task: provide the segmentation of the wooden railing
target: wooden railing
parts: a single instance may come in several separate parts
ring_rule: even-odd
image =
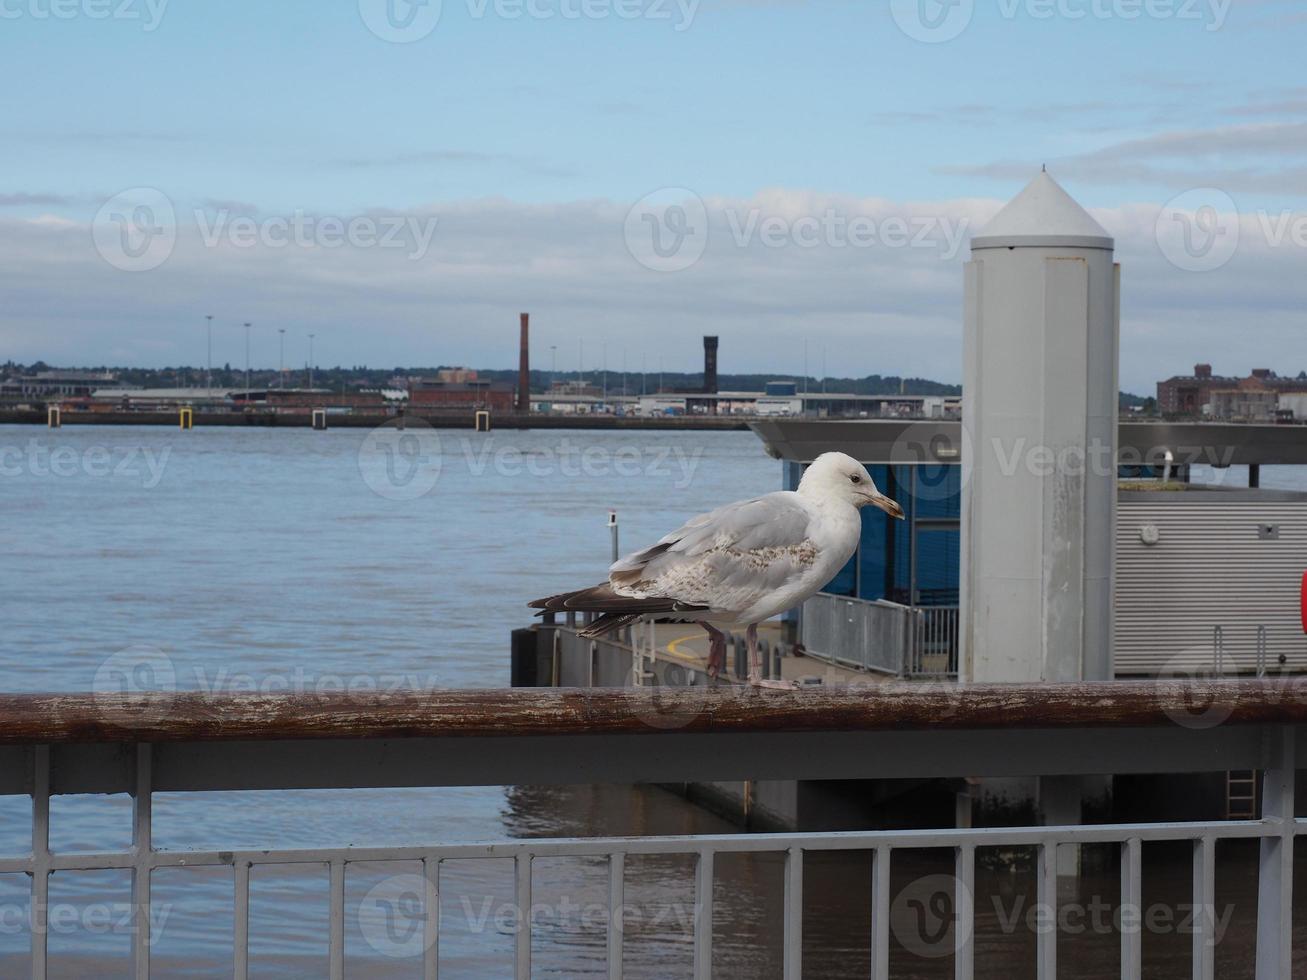
[[[436,738],[519,736],[546,737],[684,732],[763,733],[930,731],[973,729],[1176,727],[1177,720],[1199,712],[1226,725],[1307,723],[1307,677],[1240,681],[1149,681],[1031,685],[886,684],[820,688],[789,692],[720,687],[661,688],[656,690],[566,689],[445,690],[431,692],[211,695],[202,693],[80,694],[0,694],[0,745],[178,741]],[[663,715],[683,719],[675,729],[660,722]]]

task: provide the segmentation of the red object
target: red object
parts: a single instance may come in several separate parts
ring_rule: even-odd
[[[1303,630],[1307,634],[1307,571],[1303,576],[1300,603]]]

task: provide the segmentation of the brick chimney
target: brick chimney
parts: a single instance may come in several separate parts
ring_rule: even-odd
[[[1194,377],[1201,379],[1210,379],[1212,376],[1212,366],[1209,364],[1196,364],[1194,370]]]
[[[530,414],[530,372],[529,349],[529,314],[524,312],[520,314],[520,347],[519,374],[517,396],[517,411],[525,416]]]

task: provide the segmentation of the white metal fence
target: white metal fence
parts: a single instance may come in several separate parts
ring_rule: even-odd
[[[956,677],[958,666],[958,606],[909,607],[882,600],[866,600],[820,592],[803,604],[800,622],[801,639],[807,653],[838,665],[901,677]]]
[[[100,716],[84,723],[52,707],[65,729],[54,746],[0,728],[0,793],[26,792],[32,799],[32,850],[29,856],[0,861],[0,872],[31,876],[31,973],[45,980],[49,964],[46,925],[50,877],[57,872],[120,869],[132,871],[134,977],[150,976],[151,875],[160,868],[231,867],[235,977],[249,976],[250,868],[262,865],[320,865],[329,879],[329,976],[345,977],[345,882],[351,864],[420,861],[426,883],[420,970],[427,980],[439,974],[441,867],[463,859],[505,858],[514,861],[516,909],[530,909],[535,858],[606,857],[609,913],[623,909],[628,856],[686,854],[695,861],[694,980],[713,977],[713,860],[724,853],[783,853],[783,976],[799,980],[803,966],[804,859],[815,851],[871,851],[872,980],[890,978],[890,870],[896,854],[913,849],[952,848],[955,929],[954,977],[969,980],[978,970],[973,924],[976,848],[1030,846],[1038,851],[1038,900],[1056,909],[1057,847],[1109,843],[1121,845],[1121,907],[1134,914],[1142,905],[1141,847],[1153,841],[1188,841],[1193,848],[1193,978],[1214,980],[1216,842],[1241,838],[1260,841],[1256,980],[1290,980],[1294,841],[1307,827],[1294,813],[1295,760],[1305,729],[1270,719],[1307,717],[1307,693],[1190,686],[1164,696],[1128,685],[1085,685],[1072,693],[1054,692],[1036,719],[1021,712],[1032,696],[998,692],[865,695],[714,692],[705,703],[702,693],[549,692],[524,702],[520,717],[478,717],[471,726],[421,719],[410,704],[385,723],[364,725],[359,738],[323,738],[325,730],[358,726],[363,709],[351,707],[344,726],[320,709],[307,737],[281,726],[259,739],[257,722],[231,726],[125,724]],[[1261,819],[1243,821],[873,832],[531,840],[412,847],[160,852],[152,844],[153,793],[227,789],[480,784],[659,781],[680,769],[685,778],[866,778],[911,772],[920,777],[984,774],[1200,772],[1235,766],[1264,772]],[[126,790],[133,796],[133,843],[128,851],[56,854],[50,850],[51,794]],[[606,919],[609,980],[623,977],[623,916],[612,913]],[[1136,980],[1143,975],[1140,931],[1121,929],[1121,977]],[[1039,932],[1037,977],[1052,980],[1058,975],[1058,932]],[[530,917],[516,929],[514,977],[529,980],[533,964]],[[288,702],[262,699],[248,717],[285,719]],[[557,723],[542,717],[541,705],[560,705]],[[1012,729],[994,728],[995,712],[1010,714]],[[450,691],[459,706],[474,700]],[[765,723],[753,718],[767,704]]]
[[[820,593],[805,601],[801,611],[801,639],[806,653],[839,665],[896,676],[900,676],[910,662],[915,628],[912,608],[881,600],[873,601]]]
[[[914,608],[914,636],[905,676],[922,677],[956,678],[958,674],[958,644],[959,606],[931,606]]]

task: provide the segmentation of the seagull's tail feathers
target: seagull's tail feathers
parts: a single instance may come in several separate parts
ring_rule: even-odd
[[[579,632],[584,636],[596,637],[631,624],[645,616],[665,616],[683,613],[705,611],[710,607],[688,603],[668,597],[630,597],[617,594],[608,582],[594,587],[548,597],[530,602],[529,607],[551,612],[590,612],[602,614]]]
[[[578,630],[578,635],[588,638],[597,638],[636,623],[642,618],[642,614],[626,614],[609,613],[601,615],[590,624]]]

